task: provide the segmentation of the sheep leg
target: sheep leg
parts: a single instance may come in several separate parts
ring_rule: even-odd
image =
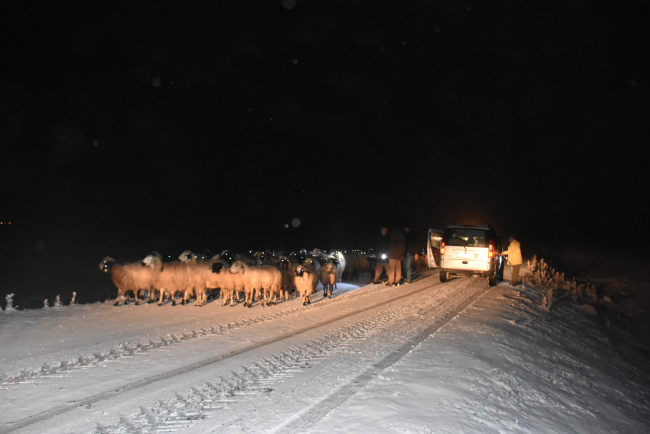
[[[118,294],[115,300],[114,306],[119,306],[121,302],[125,299],[125,293],[127,292],[120,288],[118,288]]]
[[[268,306],[270,299],[269,295],[268,290],[264,290],[263,288],[260,288],[259,292],[259,296],[260,304],[263,306]]]
[[[205,292],[206,291],[198,290],[196,292],[196,299],[195,306],[200,307],[204,305],[207,301],[207,298]]]
[[[163,302],[164,304],[164,300],[165,290],[162,288],[159,289],[160,293],[160,299],[158,303],[158,306],[162,306]]]

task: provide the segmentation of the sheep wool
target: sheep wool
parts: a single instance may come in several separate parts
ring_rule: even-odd
[[[280,291],[281,281],[281,273],[277,268],[264,265],[251,267],[239,260],[233,263],[229,271],[234,274],[242,274],[246,297],[244,306],[251,307],[255,299],[257,292],[259,292],[259,298],[260,302],[263,306],[270,303],[275,304],[277,301],[277,297]]]
[[[338,275],[337,270],[334,264],[330,262],[326,262],[322,267],[321,272],[321,281],[323,285],[324,292],[323,297],[327,297],[331,298],[332,296],[333,289],[336,284]]]
[[[138,297],[139,292],[144,291],[152,292],[153,285],[156,274],[154,270],[149,267],[144,266],[144,262],[138,262],[122,265],[116,264],[114,259],[110,257],[106,257],[99,265],[100,270],[106,273],[110,273],[113,281],[118,290],[118,294],[114,305],[117,307],[124,298],[125,300],[124,304],[128,304],[130,300],[128,292],[133,292],[136,306],[141,303]]]

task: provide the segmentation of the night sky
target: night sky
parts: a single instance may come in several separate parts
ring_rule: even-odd
[[[646,223],[650,102],[648,91],[650,39],[646,29],[649,16],[646,2],[534,1],[517,2],[276,0],[260,2],[14,2],[0,7],[0,222],[0,291],[15,291],[14,287],[76,283],[107,254],[120,261],[140,259],[153,249],[176,257],[182,250],[355,248],[367,246],[381,224],[411,224],[417,234],[452,223],[492,224],[505,238],[513,231],[531,254],[536,246],[604,246],[603,236]],[[649,240],[645,230],[621,241],[636,246]],[[55,264],[66,271],[38,273],[31,264]],[[301,219],[300,227],[290,226],[293,218]]]

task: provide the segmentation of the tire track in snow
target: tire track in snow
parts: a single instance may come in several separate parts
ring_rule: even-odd
[[[433,284],[402,294],[381,302],[370,305],[361,309],[334,317],[313,325],[235,350],[229,353],[213,357],[163,373],[149,377],[103,392],[78,400],[74,403],[61,405],[26,418],[15,421],[9,425],[0,427],[0,433],[9,433],[26,427],[70,412],[82,407],[88,406],[149,385],[157,382],[166,380],[242,354],[259,348],[309,331],[379,307],[430,289],[435,286],[440,285],[440,281]],[[228,328],[232,329],[239,325],[247,325],[266,320],[324,306],[336,302],[339,297],[309,306],[305,309],[301,307],[282,312],[261,316],[259,321],[248,322],[254,319],[249,318],[233,324],[229,323]],[[352,294],[350,298],[357,298],[364,294]],[[221,331],[222,326],[218,327],[217,331]],[[348,297],[342,296],[341,300]]]
[[[349,383],[331,393],[330,396],[312,406],[309,410],[299,416],[300,417],[274,432],[290,433],[304,432],[346,401],[369,383],[379,373],[397,362],[431,335],[455,318],[478,299],[493,287],[482,288],[475,292],[468,298],[459,304],[452,310],[419,333],[361,374],[356,377]]]
[[[177,393],[175,398],[165,401],[161,401],[149,408],[141,408],[140,413],[129,416],[120,415],[118,424],[104,426],[100,424],[93,433],[112,434],[138,432],[142,433],[165,432],[173,432],[190,426],[194,421],[211,417],[212,413],[242,400],[273,392],[276,383],[281,383],[283,378],[290,377],[328,359],[339,351],[367,338],[376,332],[401,320],[407,315],[412,315],[426,305],[435,305],[428,311],[436,311],[440,301],[449,298],[447,294],[431,293],[425,296],[367,318],[356,323],[328,333],[313,341],[262,359],[249,366],[243,366],[237,371],[231,371],[231,375],[206,382],[202,388],[194,388],[184,395]],[[241,426],[220,426],[220,432],[242,431]]]
[[[36,380],[45,380],[91,368],[101,366],[107,361],[111,361],[140,354],[166,346],[189,341],[210,335],[221,335],[240,328],[283,317],[308,310],[315,309],[334,303],[352,300],[371,292],[374,288],[369,291],[355,291],[338,296],[333,299],[324,299],[320,290],[320,298],[314,298],[314,304],[307,306],[299,306],[286,310],[242,319],[238,321],[225,323],[214,326],[206,326],[197,330],[186,331],[175,334],[169,333],[156,339],[152,339],[147,342],[139,342],[133,345],[127,342],[116,345],[104,351],[97,351],[91,354],[82,354],[64,359],[57,363],[44,363],[40,369],[24,368],[18,373],[10,376],[0,371],[0,390],[9,389],[11,385],[36,383]]]

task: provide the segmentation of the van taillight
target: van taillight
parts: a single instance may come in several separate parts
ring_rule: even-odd
[[[441,244],[440,250],[440,254],[443,255],[444,255],[445,245],[445,244],[444,240]]]
[[[494,247],[493,242],[494,241],[490,240],[489,245],[488,257],[489,259],[493,258],[494,252]]]

